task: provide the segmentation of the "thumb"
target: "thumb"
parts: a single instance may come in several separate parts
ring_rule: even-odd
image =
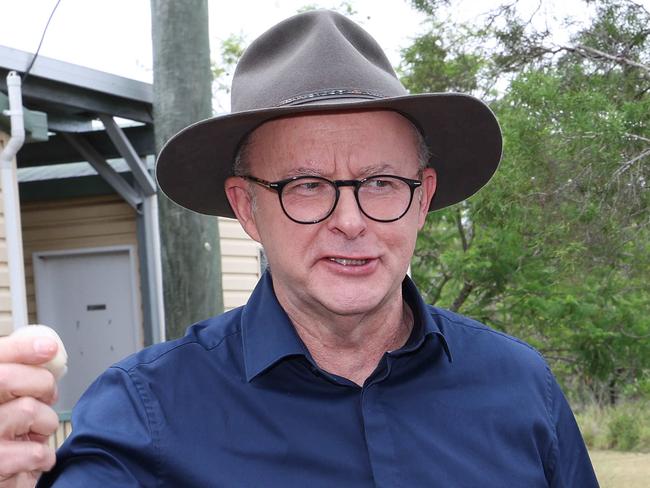
[[[56,340],[52,337],[44,336],[12,335],[0,338],[0,362],[11,363],[34,364],[41,364],[50,360],[56,355],[59,346]]]

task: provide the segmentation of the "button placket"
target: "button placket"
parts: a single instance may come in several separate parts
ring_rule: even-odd
[[[390,432],[389,420],[381,397],[385,390],[385,382],[390,374],[393,358],[387,355],[382,359],[383,367],[376,372],[362,389],[361,394],[361,407],[364,424],[364,430],[368,454],[376,487],[396,487],[401,486],[398,474],[398,466],[394,442]]]

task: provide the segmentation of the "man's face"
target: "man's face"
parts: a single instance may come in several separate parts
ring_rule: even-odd
[[[401,283],[406,273],[414,250],[417,233],[424,223],[428,207],[435,188],[435,172],[431,169],[424,170],[421,177],[418,173],[418,149],[412,125],[399,114],[389,111],[361,111],[303,115],[269,121],[256,129],[251,137],[246,157],[249,174],[268,181],[275,181],[298,175],[314,175],[332,179],[358,179],[379,174],[390,174],[424,181],[422,187],[416,189],[410,209],[400,220],[384,223],[371,220],[359,210],[352,187],[340,187],[340,198],[332,214],[321,223],[304,225],[293,222],[283,212],[276,192],[235,177],[226,181],[226,190],[231,204],[244,228],[252,238],[263,244],[272,273],[274,290],[283,306],[317,314],[364,315],[378,310],[390,300],[401,298]]]

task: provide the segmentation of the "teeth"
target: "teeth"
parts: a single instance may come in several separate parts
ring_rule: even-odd
[[[333,258],[328,258],[332,261],[335,262],[344,266],[359,266],[367,263],[368,260],[364,259],[355,259]]]

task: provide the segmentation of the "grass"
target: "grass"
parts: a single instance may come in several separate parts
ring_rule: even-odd
[[[612,407],[602,407],[595,405],[590,405],[576,411],[576,418],[586,444],[592,450],[610,450],[638,452],[650,452],[650,403],[646,401],[638,401],[636,402],[624,402]]]
[[[576,417],[589,452],[601,488],[645,488],[650,487],[650,430],[650,402],[643,400],[622,402],[614,406],[599,406],[594,404],[588,405],[576,411]]]
[[[601,488],[646,488],[649,486],[650,474],[650,453],[623,452],[608,450],[590,450],[590,456],[600,484]]]

